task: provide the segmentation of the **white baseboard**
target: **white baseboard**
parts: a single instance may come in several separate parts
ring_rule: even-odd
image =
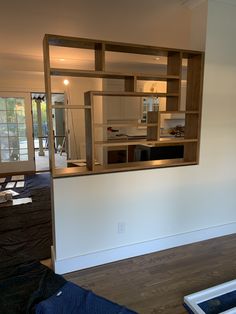
[[[232,223],[228,224],[222,225],[199,230],[174,235],[149,241],[115,248],[106,250],[98,251],[84,255],[76,256],[63,259],[55,259],[55,248],[52,247],[52,261],[54,265],[54,269],[56,273],[60,274],[64,274],[70,272],[100,265],[124,259],[142,255],[159,251],[192,243],[210,239],[213,238],[231,234],[236,233],[236,223]]]

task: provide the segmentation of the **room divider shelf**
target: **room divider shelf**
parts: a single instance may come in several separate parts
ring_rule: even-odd
[[[193,165],[198,164],[199,159],[201,113],[201,105],[203,66],[204,56],[202,52],[125,43],[107,41],[47,34],[44,38],[44,56],[45,84],[47,97],[50,152],[50,166],[53,176],[85,175],[90,174],[174,166]],[[53,130],[53,113],[55,109],[72,110],[77,109],[84,114],[86,154],[86,166],[60,169],[56,169],[54,157]],[[63,106],[52,106],[51,93],[51,80],[53,76],[99,79],[124,81],[123,90],[119,91],[106,90],[98,91],[84,90],[84,104],[67,104]],[[65,48],[75,48],[93,52],[93,69],[77,69],[56,66],[51,67],[50,49],[55,46]],[[112,61],[121,56],[130,56],[134,59],[133,64],[140,65],[136,60],[139,56],[144,56],[144,60],[148,60],[146,66],[151,71],[144,71],[140,69],[134,71],[129,69],[124,71],[117,66],[112,68]],[[109,118],[107,111],[112,106],[119,112],[128,112],[128,117],[126,118],[120,116]],[[155,86],[165,86],[158,90],[153,89],[146,92],[140,90],[140,86],[151,83]],[[147,109],[143,122],[142,107],[145,101]],[[150,68],[151,61],[155,59],[161,59],[160,65],[153,64]],[[157,99],[161,103],[159,108],[154,109],[154,103]],[[109,162],[109,155],[115,157],[117,148],[117,158]],[[132,117],[132,111],[135,106],[139,108]],[[183,81],[186,86],[183,93]],[[117,109],[119,105],[124,109]],[[98,104],[96,99],[100,97]],[[139,111],[139,118],[136,117]],[[165,92],[161,91],[165,87]],[[100,109],[99,118],[97,118]],[[112,136],[116,138],[108,138]]]

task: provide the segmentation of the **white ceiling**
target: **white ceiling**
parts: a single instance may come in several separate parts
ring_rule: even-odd
[[[139,39],[141,34],[141,38],[147,38],[146,44],[151,44],[156,45],[157,39],[165,43],[165,32],[174,33],[178,26],[186,38],[189,31],[186,27],[190,18],[193,5],[200,4],[203,0],[121,0],[68,0],[64,1],[60,0],[10,0],[8,1],[2,1],[0,13],[0,36],[1,40],[0,57],[0,68],[3,70],[11,69],[20,70],[42,71],[42,41],[45,33],[57,34],[99,39],[119,41],[124,41],[123,38],[128,38],[128,42],[141,43]],[[173,24],[173,20],[176,15],[180,20]],[[130,35],[126,36],[125,29],[129,29]],[[57,53],[56,58],[62,58],[64,57]],[[72,55],[71,60],[78,58]],[[182,26],[176,24],[183,22]]]

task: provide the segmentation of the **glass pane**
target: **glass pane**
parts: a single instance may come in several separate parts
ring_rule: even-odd
[[[0,140],[1,145],[1,149],[8,149],[9,148],[9,144],[8,137],[1,137]]]
[[[19,149],[19,141],[18,137],[9,137],[9,148],[12,149]]]
[[[6,123],[7,122],[6,111],[0,111],[0,123]]]
[[[20,145],[20,149],[27,149],[28,145],[27,144],[27,138],[23,137],[20,137],[19,140]]]
[[[20,155],[20,160],[23,161],[27,161],[28,159],[28,155]]]
[[[5,98],[1,98],[0,96],[0,110],[6,110],[6,105]]]
[[[0,124],[0,136],[8,136],[8,129],[7,124]]]
[[[16,123],[11,123],[13,124],[8,124],[9,136],[16,136],[18,134],[18,130],[17,125]]]
[[[17,119],[18,123],[25,123],[25,114],[24,110],[17,110]]]
[[[28,154],[28,149],[20,149],[20,153],[21,155],[24,154],[22,155]]]
[[[7,113],[7,122],[10,123],[17,123],[16,114],[16,112],[14,111],[9,111],[5,112]]]
[[[1,155],[1,160],[2,162],[6,162],[10,160],[9,155],[9,151],[7,150],[2,150],[0,151]]]
[[[19,136],[24,137],[26,136],[26,128],[25,124],[18,124],[18,130]]]
[[[20,154],[19,156],[19,150],[18,149],[14,149],[10,151],[10,161],[17,161],[21,158],[19,158]]]
[[[10,157],[10,161],[15,161],[19,160],[19,142],[18,137],[14,136],[16,137],[9,137],[9,141]]]
[[[7,98],[7,110],[15,110],[16,108],[16,103],[15,98]]]
[[[20,110],[24,111],[24,98],[17,98],[16,101],[16,110]]]

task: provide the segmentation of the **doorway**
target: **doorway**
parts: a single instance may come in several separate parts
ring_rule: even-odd
[[[13,92],[11,93],[1,92],[0,95],[0,173],[5,174],[23,172],[35,172],[34,153],[32,131],[32,122],[30,100],[30,93],[17,93]]]
[[[34,152],[35,158],[36,172],[49,171],[49,162],[48,139],[47,108],[46,98],[44,93],[32,93],[31,96],[33,123],[34,145]],[[55,156],[56,164],[60,167],[64,167],[66,164],[66,150],[65,125],[65,119],[64,110],[55,110],[53,113],[53,126],[54,138]],[[64,93],[52,93],[52,101],[53,105],[64,106]]]

